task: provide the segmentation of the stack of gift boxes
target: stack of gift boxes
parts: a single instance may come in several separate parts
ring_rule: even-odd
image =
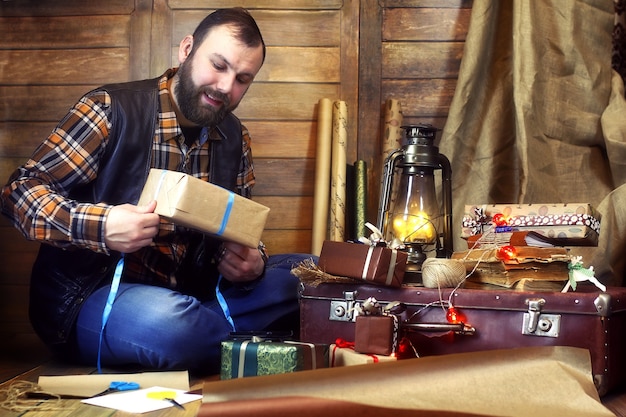
[[[355,306],[355,316],[354,337],[350,340],[339,338],[332,344],[315,344],[285,340],[267,340],[261,335],[254,336],[246,340],[230,340],[222,342],[222,356],[221,379],[227,379],[250,376],[277,374],[328,367],[337,367],[387,362],[416,356],[406,339],[399,340],[399,320],[397,314],[402,311],[390,309],[394,304],[380,305],[377,300],[370,298]],[[325,241],[319,259],[319,268],[328,274],[375,285],[398,287],[402,285],[407,258],[407,253],[381,246],[342,242]]]
[[[284,337],[277,338],[270,334],[257,333],[246,338],[235,334],[231,340],[222,342],[222,351],[220,379],[226,379],[277,374],[331,367],[349,366],[393,361],[406,356],[398,355],[399,342],[399,322],[397,316],[381,307],[375,299],[367,299],[359,307],[355,325],[354,340],[350,341],[339,338],[332,344],[317,344],[294,341]]]
[[[583,203],[570,203],[566,204],[518,204],[466,205],[462,223],[462,237],[467,240],[468,250],[453,253],[453,258],[463,260],[467,271],[471,274],[466,282],[466,288],[478,287],[487,289],[491,286],[522,290],[557,291],[563,288],[568,279],[571,259],[568,248],[572,246],[597,246],[600,229],[600,217],[590,204]]]

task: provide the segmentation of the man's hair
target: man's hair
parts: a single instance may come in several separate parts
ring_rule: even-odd
[[[249,12],[246,9],[239,7],[234,8],[218,9],[204,18],[197,27],[193,33],[194,43],[192,50],[192,54],[197,46],[201,45],[208,34],[213,28],[218,26],[227,25],[232,28],[236,39],[249,47],[257,47],[262,44],[263,54],[263,62],[266,54],[266,46],[259,28],[256,22]]]

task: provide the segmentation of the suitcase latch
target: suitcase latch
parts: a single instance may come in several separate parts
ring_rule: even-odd
[[[357,291],[346,291],[343,294],[345,299],[341,300],[332,300],[330,303],[330,309],[329,320],[334,321],[344,321],[349,322],[355,320],[355,311],[354,309],[357,295]]]
[[[559,336],[560,324],[561,316],[553,314],[542,314],[542,309],[545,304],[545,300],[540,298],[538,299],[527,299],[526,303],[528,306],[528,313],[524,313],[523,319],[522,334],[555,338]]]

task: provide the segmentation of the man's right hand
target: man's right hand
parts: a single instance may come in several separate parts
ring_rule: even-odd
[[[159,228],[159,215],[154,212],[156,205],[156,201],[153,201],[144,206],[138,206],[127,204],[115,206],[110,210],[105,223],[105,244],[111,250],[118,251],[124,253],[131,253],[141,248],[149,245],[158,232]]]

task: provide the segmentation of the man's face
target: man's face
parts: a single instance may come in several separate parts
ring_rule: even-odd
[[[179,54],[180,66],[177,74],[178,78],[178,83],[175,88],[175,99],[183,115],[192,122],[198,125],[205,126],[215,125],[222,121],[226,113],[235,109],[238,105],[261,67],[263,60],[262,46],[251,48],[244,45],[234,38],[228,26],[217,26],[209,33],[201,45],[196,45],[196,50],[190,55],[191,47],[193,40],[189,37],[181,43]]]

